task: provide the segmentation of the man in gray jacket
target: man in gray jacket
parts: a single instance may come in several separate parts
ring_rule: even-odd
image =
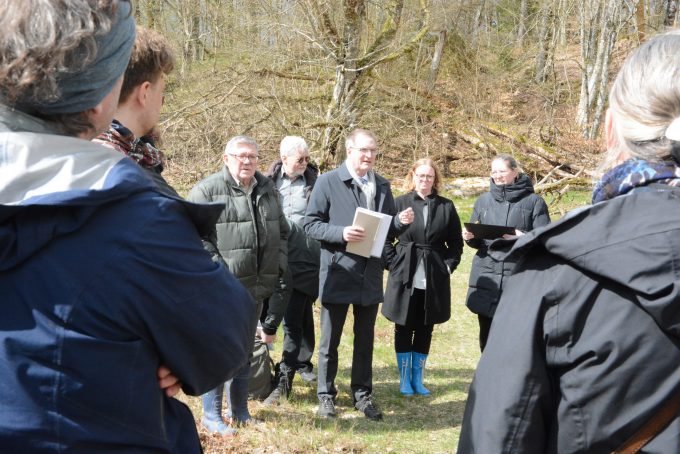
[[[366,235],[363,228],[352,225],[356,209],[360,207],[395,216],[396,210],[389,182],[373,170],[378,151],[377,139],[371,131],[355,128],[346,139],[347,160],[336,169],[320,176],[313,190],[306,214],[305,229],[308,234],[321,242],[321,262],[319,280],[320,299],[322,303],[319,350],[317,395],[319,399],[318,415],[322,417],[334,417],[337,392],[334,382],[338,366],[338,348],[349,306],[353,307],[354,321],[354,344],[351,377],[351,388],[355,408],[372,420],[382,420],[382,414],[374,405],[372,399],[372,365],[374,338],[374,327],[379,305],[383,297],[383,260],[373,257],[369,258],[346,252],[348,242],[362,241]],[[403,215],[407,223],[412,222],[413,211],[409,208]],[[399,228],[403,224],[395,217],[392,227]]]
[[[212,255],[213,259],[224,263],[229,269],[251,293],[257,305],[255,313],[260,316],[263,300],[269,297],[280,282],[287,266],[287,251],[288,225],[280,207],[276,187],[272,181],[257,171],[259,156],[259,146],[252,138],[245,136],[235,136],[227,143],[223,157],[225,165],[221,172],[212,175],[201,181],[190,191],[188,199],[197,202],[222,202],[226,205],[215,227],[203,244]],[[251,420],[247,405],[249,372],[247,364],[237,376],[226,384],[229,405],[228,414],[231,425],[241,425]],[[236,434],[234,428],[226,425],[221,418],[223,386],[219,386],[203,396],[204,415],[201,423],[210,431],[227,436]],[[286,308],[270,305],[261,336],[264,343],[274,342],[276,330]]]
[[[294,376],[297,371],[303,380],[309,383],[316,382],[316,375],[312,372],[313,366],[311,361],[315,344],[313,309],[313,303],[317,298],[319,285],[318,276],[320,251],[318,242],[307,235],[303,229],[304,216],[310,195],[318,176],[318,168],[309,161],[309,147],[303,138],[298,136],[286,136],[280,143],[280,160],[272,164],[267,174],[274,182],[279,192],[281,206],[290,228],[288,259],[288,271],[285,275],[285,292],[276,291],[269,300],[270,304],[275,304],[277,299],[287,299],[288,303],[283,323],[284,337],[282,356],[277,377],[277,386],[263,403],[268,404],[277,403],[281,397],[287,398],[291,391]]]

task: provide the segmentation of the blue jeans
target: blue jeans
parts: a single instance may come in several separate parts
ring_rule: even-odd
[[[245,422],[251,418],[248,409],[248,391],[250,375],[250,361],[237,372],[233,378],[204,394],[202,398],[204,417],[209,420],[217,421],[221,420],[223,395],[226,388],[228,408],[227,417],[232,418],[239,422]],[[262,302],[256,303],[256,315],[258,319],[263,306]],[[254,340],[255,331],[250,335]],[[251,359],[252,357],[252,345],[251,347]]]
[[[228,407],[227,414],[227,418],[233,418],[237,421],[242,422],[249,420],[251,417],[249,413],[247,404],[248,396],[248,386],[250,375],[250,367],[247,363],[237,374],[234,378],[206,393],[202,397],[204,416],[207,419],[217,421],[221,420],[222,406],[224,392],[226,389]]]

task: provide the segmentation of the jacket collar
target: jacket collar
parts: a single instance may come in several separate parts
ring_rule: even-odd
[[[5,105],[0,103],[0,132],[28,132],[46,134],[55,134],[64,135],[42,119],[30,115],[21,111],[13,109]]]
[[[345,162],[343,162],[336,170],[338,171],[338,175],[342,181],[354,180],[350,173]],[[376,187],[385,186],[389,184],[389,181],[384,178],[380,175],[373,169],[374,178],[375,178]]]
[[[255,194],[260,194],[269,190],[275,185],[272,180],[258,171],[256,171],[253,177],[256,180],[257,184],[253,190]],[[222,170],[222,174],[225,181],[229,187],[242,189],[239,185],[238,185],[229,171],[226,165],[224,165]]]
[[[303,175],[305,179],[305,187],[313,187],[318,177],[319,171],[317,166],[313,163],[309,162],[305,170]],[[279,159],[270,165],[270,166],[264,175],[275,181],[282,172],[282,161]]]

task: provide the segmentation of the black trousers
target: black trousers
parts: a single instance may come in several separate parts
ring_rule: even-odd
[[[479,325],[480,329],[479,339],[481,352],[483,352],[488,338],[492,322],[492,318],[484,316],[478,314]]]
[[[351,391],[355,402],[371,394],[372,390],[372,366],[374,339],[374,328],[379,306],[378,304],[368,306],[337,304],[322,304],[321,315],[321,329],[319,345],[317,394],[319,398],[326,396],[335,398],[337,394],[335,383],[338,367],[338,348],[349,307],[352,307],[354,316],[353,331],[354,336],[351,378]]]
[[[282,372],[291,371],[311,372],[314,369],[311,361],[315,346],[314,320],[313,317],[313,300],[310,296],[293,289],[283,320],[283,330],[284,334],[281,367]]]
[[[430,349],[433,329],[433,324],[424,324],[425,308],[425,291],[420,289],[414,289],[413,293],[409,302],[409,306],[405,325],[395,324],[395,351],[398,353],[415,352],[427,355]]]

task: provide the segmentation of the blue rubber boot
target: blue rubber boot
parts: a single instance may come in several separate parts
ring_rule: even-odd
[[[423,382],[423,374],[427,358],[428,355],[415,352],[413,352],[412,361],[412,367],[411,384],[416,394],[423,395],[430,395],[430,391],[424,387]]]
[[[401,353],[397,352],[396,355],[397,361],[397,365],[399,369],[400,383],[400,391],[403,395],[407,396],[411,396],[415,393],[411,385],[411,352],[407,352]]]
[[[226,383],[226,397],[229,407],[227,412],[227,416],[235,425],[241,425],[251,419],[248,407],[248,385],[250,373],[250,367],[247,363],[237,374],[237,375]]]
[[[222,418],[222,400],[224,388],[224,384],[222,384],[202,396],[203,407],[204,413],[201,422],[208,432],[218,434],[222,436],[229,437],[236,435],[237,431],[225,424]]]

